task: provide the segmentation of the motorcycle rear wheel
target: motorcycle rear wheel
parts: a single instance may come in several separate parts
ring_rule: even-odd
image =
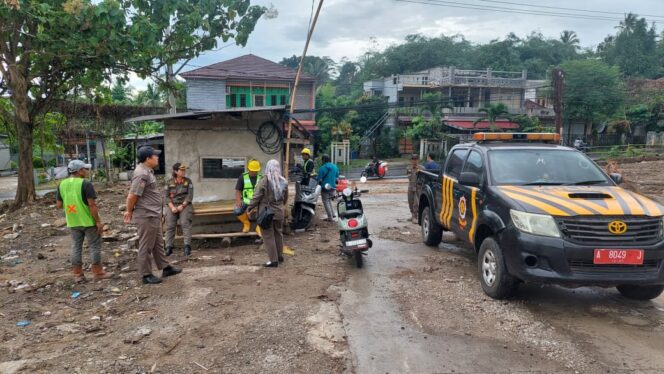
[[[363,256],[362,252],[358,251],[357,250],[354,254],[355,261],[357,268],[362,268],[363,266]]]
[[[302,229],[310,228],[313,222],[313,216],[308,210],[294,207],[292,214],[293,221],[291,223],[291,228],[295,230]]]

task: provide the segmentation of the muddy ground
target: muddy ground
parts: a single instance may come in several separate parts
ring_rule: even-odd
[[[650,302],[636,302],[623,298],[613,289],[522,286],[516,298],[498,302],[485,296],[479,284],[474,251],[448,233],[437,249],[422,245],[418,226],[409,222],[405,179],[367,182],[370,192],[362,197],[375,245],[367,255],[364,269],[355,269],[350,261],[337,257],[335,226],[322,224],[313,231],[286,237],[286,242],[297,251],[278,270],[258,267],[266,256],[251,240],[235,242],[231,248],[221,248],[221,242],[194,242],[194,255],[186,262],[180,251],[173,257],[185,271],[157,286],[142,286],[135,271],[135,252],[127,242],[135,232],[122,224],[118,206],[123,202],[125,187],[99,188],[103,219],[109,223],[109,235],[118,240],[104,243],[104,261],[107,269],[120,275],[112,280],[74,285],[68,272],[69,238],[50,196],[18,212],[0,217],[0,236],[20,234],[14,239],[3,239],[0,246],[0,373],[143,373],[311,373],[664,373],[664,296]],[[640,191],[664,203],[664,161],[620,165],[623,175]],[[20,321],[30,321],[27,327],[16,326]]]
[[[101,217],[109,226],[106,236],[112,236],[103,246],[103,262],[107,270],[119,275],[111,280],[74,284],[69,273],[69,236],[51,195],[17,212],[4,215],[0,221],[1,236],[19,234],[15,239],[2,239],[0,274],[0,372],[73,373],[182,373],[206,371],[220,373],[293,372],[338,372],[343,371],[345,346],[343,333],[335,335],[324,323],[338,315],[336,308],[329,310],[328,286],[344,281],[346,264],[337,257],[336,233],[332,224],[322,225],[309,232],[286,237],[286,242],[296,253],[286,257],[285,265],[273,270],[260,267],[266,259],[265,252],[252,240],[236,241],[231,248],[222,248],[218,241],[194,241],[193,255],[187,261],[180,250],[171,258],[185,271],[155,286],[143,286],[135,270],[136,250],[126,243],[136,232],[123,224],[119,205],[123,204],[126,187],[98,188]],[[28,327],[16,326],[22,321],[29,321]]]

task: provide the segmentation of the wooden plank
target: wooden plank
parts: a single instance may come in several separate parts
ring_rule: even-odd
[[[197,216],[212,215],[229,214],[233,213],[235,206],[234,200],[222,200],[224,201],[219,201],[200,203],[194,203],[194,215]]]
[[[254,231],[245,233],[243,232],[226,233],[216,234],[192,234],[192,239],[208,239],[221,238],[244,237],[254,237],[259,235]],[[182,236],[176,236],[176,239],[182,239]]]

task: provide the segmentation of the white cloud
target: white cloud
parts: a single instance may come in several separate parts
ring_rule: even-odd
[[[498,38],[502,38],[510,32],[523,37],[536,30],[549,37],[556,37],[564,30],[574,30],[580,38],[582,46],[596,46],[606,35],[615,33],[618,21],[600,21],[464,9],[400,2],[393,0],[325,0],[308,54],[313,55],[329,56],[337,61],[344,57],[355,59],[374,46],[380,49],[401,41],[409,34],[420,33],[430,37],[445,35],[463,34],[467,40],[476,43],[485,43]],[[311,0],[256,0],[251,3],[267,6],[274,4],[280,15],[271,20],[260,19],[245,48],[233,46],[217,51],[207,52],[191,62],[192,65],[201,66],[252,53],[277,62],[284,57],[301,54],[304,46],[311,9]],[[621,0],[589,0],[581,2],[574,0],[544,0],[536,2],[538,6],[547,6],[589,9],[600,11],[643,14],[663,13],[660,0],[642,0],[638,2],[625,2]],[[464,2],[490,6],[516,7],[511,5],[470,0]],[[513,2],[529,3],[525,0],[513,0]],[[622,18],[620,14],[606,16]],[[140,86],[132,80],[132,86]],[[658,27],[660,33],[664,28]]]

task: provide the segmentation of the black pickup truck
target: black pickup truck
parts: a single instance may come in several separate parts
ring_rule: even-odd
[[[472,143],[455,145],[450,151],[440,172],[418,171],[419,219],[423,240],[427,245],[436,246],[441,242],[443,230],[450,231],[473,246],[478,256],[477,264],[481,286],[487,295],[498,299],[512,296],[520,282],[551,283],[573,287],[584,286],[616,287],[621,294],[629,298],[644,300],[656,298],[664,289],[664,207],[646,197],[619,187],[621,176],[617,174],[607,175],[582,152],[556,144],[559,138],[558,134],[530,134],[476,133]]]

